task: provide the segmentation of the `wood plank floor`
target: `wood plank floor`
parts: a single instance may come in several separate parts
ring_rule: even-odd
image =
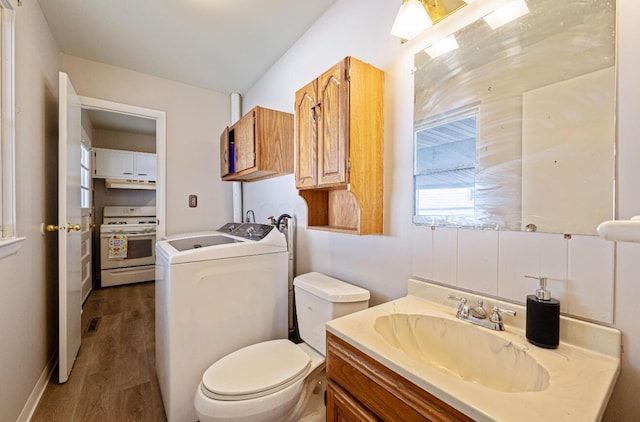
[[[68,382],[64,384],[57,384],[57,371],[49,383],[32,418],[32,422],[47,421],[56,422],[147,421],[151,422],[166,421],[155,370],[155,287],[153,282],[149,282],[94,290],[84,306],[82,317],[82,344]]]

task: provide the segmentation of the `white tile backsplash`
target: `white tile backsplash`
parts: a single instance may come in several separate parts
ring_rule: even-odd
[[[430,226],[418,225],[412,225],[411,268],[411,274],[415,277],[426,279],[433,279],[433,231]]]
[[[609,323],[613,322],[614,269],[614,243],[594,236],[584,236],[574,235],[569,242],[568,277],[567,285],[568,307],[567,312],[572,315]]]
[[[455,286],[457,282],[457,237],[458,229],[454,228],[438,227],[433,232],[433,279],[439,282],[449,284]]]
[[[457,285],[459,287],[493,295],[497,295],[498,291],[498,231],[482,230],[458,229],[458,238]]]
[[[474,291],[493,295],[524,304],[527,295],[534,294],[539,284],[537,280],[525,278],[525,275],[548,277],[548,287],[552,296],[561,301],[561,313],[608,323],[613,322],[615,244],[594,236],[574,235],[569,239],[565,239],[563,234],[531,233],[511,231],[500,231],[461,229],[438,227],[434,230],[427,226],[415,226],[412,235],[412,272],[414,276]]]
[[[566,311],[566,304],[564,300],[566,295],[567,261],[567,241],[562,234],[516,232],[500,231],[499,246],[498,296],[519,302],[524,303],[527,295],[534,294],[539,285],[538,280],[525,278],[525,275],[538,276],[548,277],[548,289],[552,292],[552,296],[561,301],[561,311]]]

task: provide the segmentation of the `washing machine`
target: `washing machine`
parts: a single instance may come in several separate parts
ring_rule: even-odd
[[[233,351],[254,343],[288,337],[288,254],[285,236],[273,226],[253,223],[227,223],[216,231],[174,236],[156,243],[156,365],[158,379],[168,421],[173,422],[196,421],[193,398],[204,371],[214,362]]]

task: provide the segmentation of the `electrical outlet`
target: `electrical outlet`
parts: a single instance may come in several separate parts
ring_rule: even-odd
[[[193,208],[197,207],[197,195],[189,195],[188,199],[189,207]]]

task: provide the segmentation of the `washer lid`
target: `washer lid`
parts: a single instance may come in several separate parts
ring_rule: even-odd
[[[206,395],[221,400],[235,400],[259,397],[273,392],[292,384],[305,374],[309,367],[311,359],[306,353],[289,340],[281,339],[254,344],[234,352],[222,358],[209,367],[203,376],[202,382]]]

